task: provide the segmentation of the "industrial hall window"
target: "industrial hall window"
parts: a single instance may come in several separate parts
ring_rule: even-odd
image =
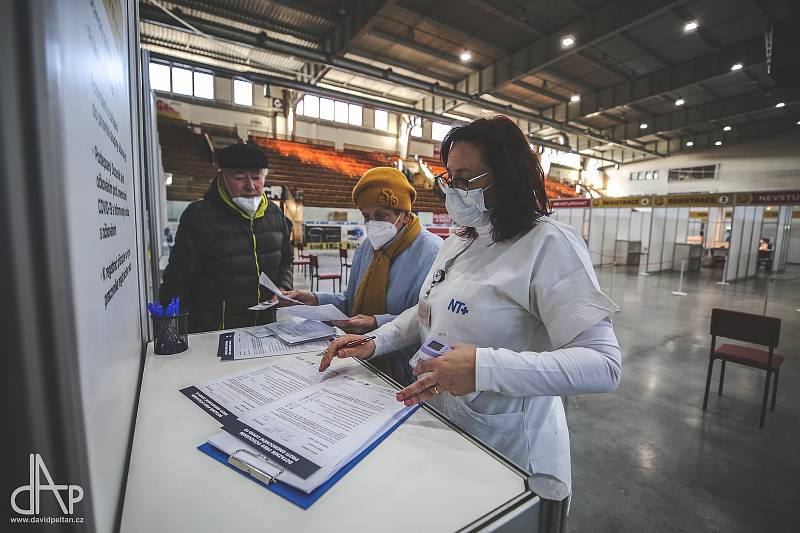
[[[655,170],[656,171],[645,171],[631,172],[629,176],[630,181],[655,180],[659,179],[659,171]]]
[[[314,95],[306,94],[296,107],[296,114],[300,116],[338,122],[355,126],[362,126],[363,112],[362,106],[320,97]]]
[[[669,169],[668,174],[668,181],[685,181],[711,179],[717,179],[717,169],[718,165],[706,165],[704,166],[700,166]]]
[[[149,62],[149,70],[150,85],[153,90],[160,91],[206,99],[214,99],[214,75],[206,71],[160,62]]]

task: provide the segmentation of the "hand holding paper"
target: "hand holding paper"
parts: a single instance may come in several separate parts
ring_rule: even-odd
[[[288,297],[284,295],[283,291],[263,272],[259,275],[259,281],[261,285],[263,285],[273,292],[278,299],[292,302],[296,304],[303,305],[303,302]]]

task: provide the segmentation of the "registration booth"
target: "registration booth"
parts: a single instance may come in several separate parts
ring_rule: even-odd
[[[0,111],[6,126],[19,135],[0,137],[0,246],[4,259],[0,287],[10,312],[0,324],[7,352],[21,356],[8,358],[2,376],[8,406],[4,478],[32,494],[33,468],[45,468],[52,481],[31,513],[49,521],[46,529],[94,532],[308,530],[310,524],[327,531],[408,531],[408,522],[390,519],[401,509],[416,510],[425,519],[425,531],[547,531],[557,523],[538,528],[541,501],[529,485],[529,475],[430,409],[419,409],[311,507],[304,511],[195,449],[219,426],[179,393],[178,387],[262,363],[257,359],[225,365],[217,357],[217,334],[191,336],[188,351],[172,356],[153,355],[147,303],[156,299],[163,180],[155,136],[155,108],[147,81],[148,56],[139,50],[136,0],[83,0],[72,2],[33,1],[0,3],[0,56],[6,69],[0,80]],[[71,503],[66,511],[49,492],[65,486]],[[419,470],[430,448],[436,448],[436,461]],[[421,490],[414,484],[421,472],[428,482]],[[7,494],[18,507],[28,504]]]

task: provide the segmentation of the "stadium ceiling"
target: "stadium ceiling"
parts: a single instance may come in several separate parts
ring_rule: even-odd
[[[574,151],[612,161],[625,162],[663,156],[713,145],[717,141],[739,141],[792,129],[800,118],[800,91],[780,89],[766,73],[764,32],[769,25],[800,15],[799,0],[443,0],[313,0],[141,0],[139,8],[142,46],[163,56],[235,71],[251,72],[298,90],[323,90],[419,110],[424,117],[440,116],[443,122],[504,113],[517,119],[533,138],[564,141]]]

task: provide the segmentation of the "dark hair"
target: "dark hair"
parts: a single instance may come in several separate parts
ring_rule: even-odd
[[[480,148],[483,159],[488,163],[494,180],[495,204],[490,213],[493,241],[498,242],[512,238],[533,228],[539,218],[551,213],[550,204],[545,191],[545,176],[537,155],[531,148],[526,137],[517,125],[505,116],[499,115],[489,118],[481,118],[463,126],[453,127],[444,138],[441,149],[441,160],[446,167],[450,150],[455,142],[467,141],[476,143]],[[464,238],[477,236],[477,231],[470,227],[460,228],[456,234]]]

